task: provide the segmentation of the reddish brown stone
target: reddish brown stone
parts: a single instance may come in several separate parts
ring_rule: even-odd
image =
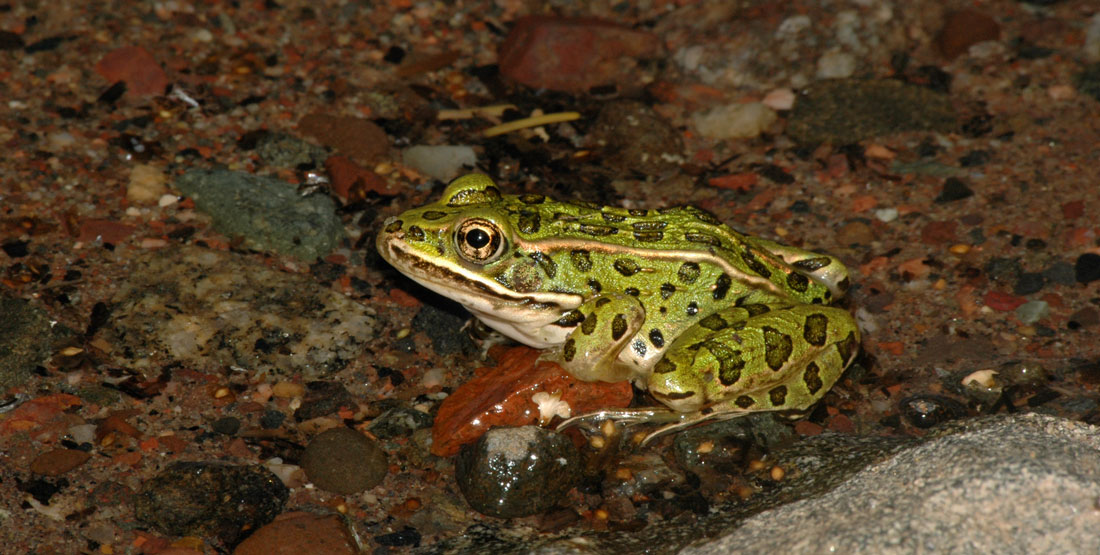
[[[133,234],[136,229],[134,226],[117,222],[112,220],[94,219],[83,220],[80,226],[78,239],[83,242],[90,242],[100,240],[109,244],[119,244]]]
[[[990,291],[982,298],[985,305],[995,310],[1004,311],[1012,311],[1028,301],[1026,298],[1021,297],[1002,292]]]
[[[101,440],[110,433],[117,433],[137,439],[142,439],[143,433],[124,419],[134,415],[135,413],[132,409],[112,413],[98,424],[95,431],[95,437],[97,442]]]
[[[565,91],[585,91],[595,86],[616,83],[629,83],[636,72],[632,58],[656,57],[662,51],[660,39],[651,33],[634,30],[599,18],[571,18],[540,16],[529,16],[517,20],[511,31],[499,49],[499,64],[502,75],[531,87]]]
[[[944,244],[955,240],[956,235],[957,221],[935,221],[927,223],[921,231],[921,240],[923,244],[931,245]]]
[[[31,471],[36,474],[46,476],[58,476],[67,472],[79,466],[88,460],[91,456],[88,452],[72,449],[61,448],[48,451],[41,454],[35,458],[31,465]]]
[[[572,377],[555,363],[537,360],[541,352],[527,347],[516,347],[503,354],[497,367],[480,369],[476,377],[461,386],[442,403],[436,417],[433,432],[432,454],[445,457],[455,455],[463,444],[474,442],[493,426],[521,426],[538,423],[539,412],[532,396],[538,392],[561,393],[561,400],[569,404],[573,416],[606,408],[619,408],[627,406],[632,399],[632,389],[629,382],[583,382]]]
[[[382,129],[371,121],[361,118],[312,113],[299,120],[298,129],[304,134],[362,164],[368,164],[388,153],[390,146],[388,137]]]
[[[281,514],[272,522],[260,528],[234,549],[234,555],[287,555],[303,553],[322,555],[354,555],[360,552],[355,547],[355,543],[340,517],[333,515],[317,515],[301,512]]]
[[[367,191],[372,191],[381,195],[392,195],[398,192],[391,184],[376,173],[357,164],[346,156],[335,155],[328,158],[325,162],[325,166],[330,178],[332,191],[347,203],[365,199]]]
[[[127,95],[134,96],[157,95],[164,93],[169,83],[167,75],[150,52],[141,46],[128,46],[115,49],[106,55],[96,64],[95,71],[111,83],[123,81],[127,84]]]
[[[1073,200],[1075,201],[1066,202],[1061,206],[1064,219],[1069,220],[1074,220],[1084,215],[1084,202],[1081,200]]]
[[[959,10],[946,14],[940,31],[936,39],[936,46],[943,56],[950,60],[966,52],[971,45],[988,40],[997,40],[1000,36],[1000,28],[996,21],[984,13],[972,10]]]

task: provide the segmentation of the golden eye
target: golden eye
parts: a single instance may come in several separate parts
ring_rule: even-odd
[[[456,227],[455,240],[458,251],[465,259],[478,264],[487,264],[497,259],[504,252],[504,242],[500,228],[490,221],[477,218],[465,220]]]

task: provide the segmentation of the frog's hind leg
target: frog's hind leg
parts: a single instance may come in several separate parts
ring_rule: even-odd
[[[654,397],[673,410],[686,413],[740,413],[774,411],[804,411],[816,403],[831,388],[858,352],[859,331],[850,314],[840,308],[814,305],[773,306],[761,305],[747,305],[719,311],[705,318],[676,339],[647,380],[647,389]]]
[[[556,427],[556,431],[560,432],[572,427],[597,429],[600,423],[608,421],[629,426],[637,424],[662,424],[658,428],[647,433],[639,443],[639,447],[645,447],[656,438],[704,423],[722,421],[744,416],[748,412],[722,412],[704,411],[689,413],[676,412],[662,407],[652,407],[648,408],[618,409],[601,410],[573,417],[565,420]]]

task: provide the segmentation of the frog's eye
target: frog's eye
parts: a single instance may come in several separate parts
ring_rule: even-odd
[[[503,233],[497,225],[488,220],[477,218],[472,218],[464,221],[457,226],[455,237],[456,245],[459,253],[468,261],[479,264],[487,264],[497,259],[504,251]]]

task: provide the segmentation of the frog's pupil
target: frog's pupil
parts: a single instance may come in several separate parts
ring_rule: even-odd
[[[465,237],[466,243],[477,250],[486,246],[490,243],[490,237],[483,229],[475,229],[466,233]]]

